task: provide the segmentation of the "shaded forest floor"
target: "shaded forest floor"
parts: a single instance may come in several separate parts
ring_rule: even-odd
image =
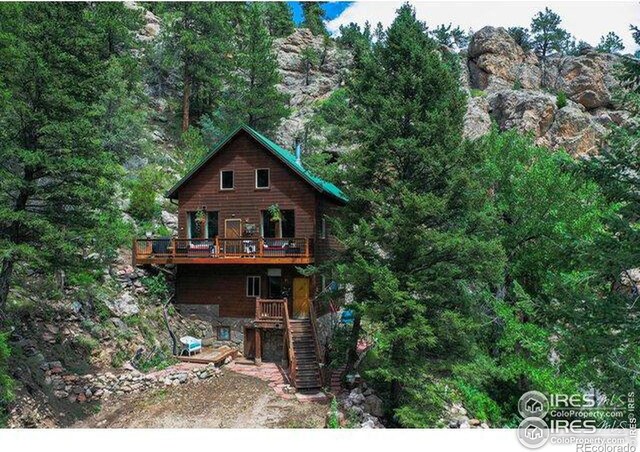
[[[286,400],[278,396],[265,381],[231,371],[225,371],[221,377],[203,383],[174,386],[111,400],[105,401],[100,412],[72,425],[76,428],[323,428],[328,408],[327,405],[312,402],[302,403],[295,399]]]

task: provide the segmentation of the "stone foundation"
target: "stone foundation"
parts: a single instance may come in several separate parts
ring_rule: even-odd
[[[203,321],[208,322],[212,325],[213,333],[213,337],[209,339],[217,343],[225,343],[236,347],[242,349],[244,342],[244,330],[245,326],[251,326],[254,320],[253,318],[219,317],[219,306],[215,304],[208,305],[194,304],[176,304],[175,307],[184,317],[194,317]],[[218,336],[218,326],[230,327],[230,340],[221,340]]]
[[[266,362],[281,363],[284,358],[283,349],[283,340],[284,342],[283,330],[263,330],[262,335],[262,360]]]

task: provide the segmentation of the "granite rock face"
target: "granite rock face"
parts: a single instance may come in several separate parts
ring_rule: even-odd
[[[307,29],[297,29],[289,36],[275,40],[274,47],[283,81],[279,86],[280,90],[290,96],[290,106],[292,110],[292,114],[282,122],[275,135],[275,141],[286,148],[294,149],[296,138],[303,137],[305,125],[312,117],[314,105],[327,98],[337,89],[342,86],[347,72],[352,63],[352,55],[348,52],[339,48],[331,41],[327,41],[321,36],[315,36]],[[319,65],[310,69],[308,76],[302,55],[306,48],[314,49],[319,58]]]
[[[541,62],[534,53],[524,51],[511,37],[504,28],[484,27],[473,36],[466,54],[460,54],[469,72],[460,78],[468,84],[467,89],[477,97],[470,97],[465,118],[465,137],[473,140],[490,131],[490,122],[495,121],[501,130],[514,129],[521,132],[533,134],[537,144],[556,149],[562,148],[574,156],[581,156],[599,153],[608,125],[621,125],[630,117],[627,112],[616,109],[611,96],[617,85],[613,73],[620,56],[600,53],[588,47],[578,56],[552,56]],[[559,92],[565,93],[567,98],[566,106],[558,101]]]
[[[562,91],[566,93],[568,98],[584,106],[589,111],[601,107],[612,108],[612,91],[616,85],[616,81],[613,75],[613,70],[620,57],[610,54],[600,53],[592,50],[582,55],[576,56],[566,56],[550,58],[545,67],[543,81],[543,87],[557,92]]]
[[[539,89],[541,81],[541,71],[538,59],[533,53],[524,51],[511,37],[504,28],[498,28],[487,26],[475,33],[470,42],[467,54],[467,64],[471,86],[489,92],[511,88],[518,84],[525,89]]]

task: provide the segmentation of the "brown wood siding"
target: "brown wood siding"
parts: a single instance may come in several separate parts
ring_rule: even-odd
[[[219,211],[218,219],[220,236],[224,236],[224,219],[239,218],[246,222],[256,224],[260,229],[261,212],[273,204],[278,204],[281,210],[291,209],[295,210],[295,235],[300,238],[313,237],[315,232],[316,198],[316,191],[276,157],[266,150],[245,132],[241,132],[226,145],[180,189],[178,194],[179,206],[179,237],[187,238],[187,212],[198,211],[205,205],[207,211]],[[255,169],[268,168],[270,172],[270,189],[255,189]],[[220,174],[221,170],[234,170],[234,190],[220,190]]]
[[[326,220],[325,239],[321,238],[321,222],[323,217],[334,218],[338,215],[338,211],[341,207],[338,203],[334,202],[329,199],[318,194],[316,214],[317,222],[317,230],[315,238],[315,262],[320,263],[331,257],[335,251],[339,249],[339,244],[334,235],[332,234],[330,222]]]
[[[255,297],[246,297],[246,276],[261,276],[261,298],[268,298],[267,285],[267,270],[271,268],[280,268],[282,272],[282,282],[283,288],[291,288],[293,277],[298,274],[294,266],[245,266],[239,265],[225,266],[189,265],[179,265],[176,280],[176,304],[219,304],[219,316],[224,317],[236,317],[253,318],[255,314]],[[292,300],[289,300],[289,308],[292,309]]]

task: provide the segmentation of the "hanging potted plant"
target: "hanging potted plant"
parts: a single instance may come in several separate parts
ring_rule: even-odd
[[[206,238],[204,237],[205,229],[205,224],[207,220],[207,216],[205,211],[202,209],[198,211],[197,210],[195,218],[197,226],[199,230],[198,231],[201,238]]]
[[[282,213],[280,209],[278,204],[274,204],[270,206],[269,206],[267,210],[268,211],[270,216],[270,220],[273,222],[280,222],[282,219]]]

